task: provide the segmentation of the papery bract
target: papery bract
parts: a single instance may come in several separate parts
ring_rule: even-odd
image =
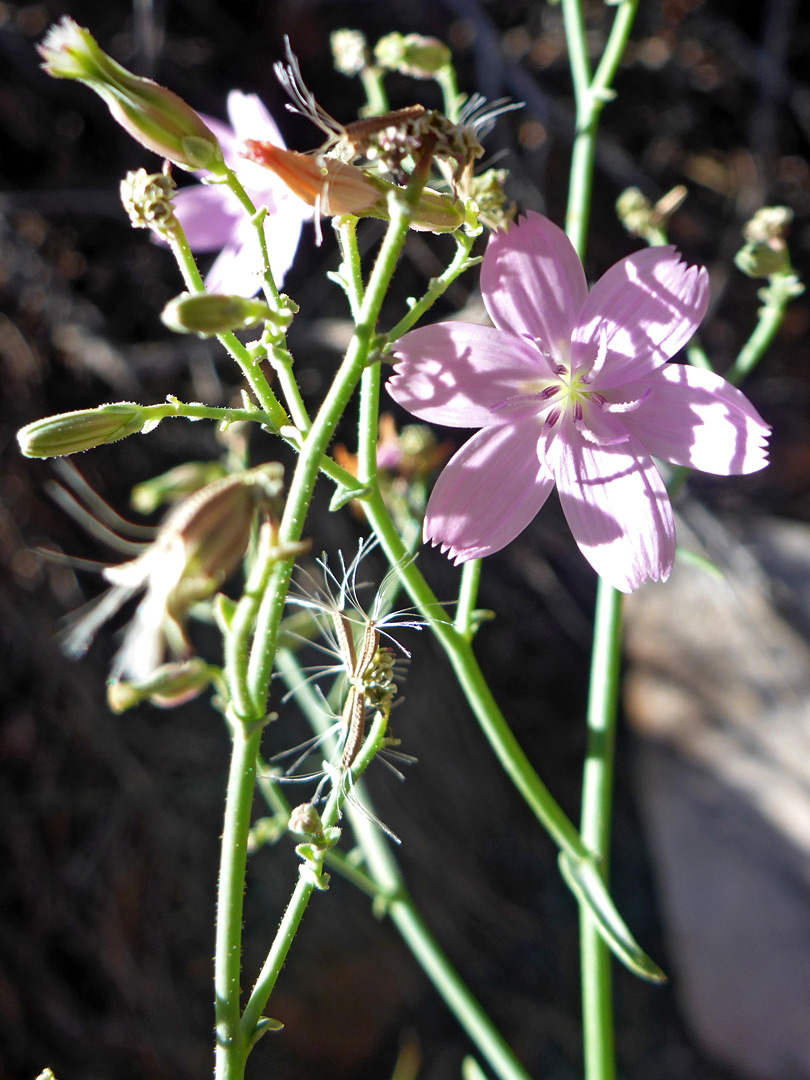
[[[254,204],[268,210],[264,225],[267,237],[271,268],[276,286],[280,287],[294,259],[303,223],[312,218],[312,209],[271,172],[246,159],[240,153],[246,139],[264,139],[283,149],[284,141],[276,124],[257,96],[234,90],[228,94],[227,108],[231,126],[206,115],[205,121],[218,138],[226,163],[236,174]],[[221,251],[206,277],[208,291],[252,297],[261,288],[263,264],[254,228],[234,194],[222,184],[206,184],[179,190],[174,199],[175,210],[192,249],[200,252]]]
[[[614,264],[588,293],[583,267],[566,234],[544,216],[530,212],[519,224],[492,236],[482,264],[481,291],[494,327],[450,321],[408,332],[394,347],[399,362],[387,388],[397,402],[423,420],[451,426],[482,428],[451,459],[436,483],[427,508],[423,535],[459,562],[494,553],[515,538],[532,520],[556,483],[564,513],[582,553],[607,583],[629,592],[648,578],[664,579],[670,574],[675,548],[674,521],[669,496],[651,457],[717,474],[748,473],[765,467],[768,427],[742,393],[714,373],[667,361],[691,338],[705,314],[709,295],[708,276],[704,268],[686,266],[673,246],[645,249]]]

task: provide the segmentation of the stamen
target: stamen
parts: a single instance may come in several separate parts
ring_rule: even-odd
[[[550,428],[554,427],[559,420],[561,415],[561,410],[558,408],[552,408],[546,416],[546,425]]]

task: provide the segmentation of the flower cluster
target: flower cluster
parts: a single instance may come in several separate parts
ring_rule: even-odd
[[[394,347],[399,363],[387,390],[398,403],[422,420],[452,426],[481,428],[449,462],[436,483],[427,508],[423,535],[459,562],[497,552],[519,534],[535,516],[556,484],[564,513],[580,549],[597,572],[618,590],[631,591],[647,579],[666,579],[672,567],[675,547],[674,519],[667,490],[652,457],[716,474],[749,473],[765,467],[769,429],[742,393],[715,373],[668,361],[690,340],[705,314],[709,296],[708,276],[704,268],[687,267],[672,246],[644,249],[614,264],[589,292],[581,263],[565,233],[544,216],[531,212],[507,232],[493,233],[482,265],[481,288],[493,327],[451,321],[410,331]]]

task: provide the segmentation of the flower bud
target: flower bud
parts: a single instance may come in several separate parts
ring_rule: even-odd
[[[793,217],[792,211],[786,207],[762,207],[744,226],[743,234],[747,242],[735,256],[735,265],[748,276],[755,278],[769,278],[778,274],[787,274],[793,269],[785,237]]]
[[[211,462],[187,462],[173,468],[164,473],[136,485],[131,491],[130,502],[133,509],[145,514],[149,514],[165,503],[173,503],[187,497],[206,485],[220,479],[226,474],[224,466],[218,461]]]
[[[351,76],[357,75],[365,68],[369,66],[370,59],[366,37],[362,32],[348,29],[338,29],[331,34],[330,41],[335,69],[344,75]]]
[[[288,826],[289,830],[295,834],[311,838],[317,841],[323,837],[323,827],[320,815],[315,807],[309,802],[295,807],[291,810]]]
[[[300,198],[326,216],[350,215],[390,220],[388,195],[404,190],[355,166],[324,156],[315,156],[281,149],[270,143],[248,140],[245,144],[246,155],[251,161],[269,168]],[[423,189],[409,226],[418,231],[453,232],[464,223],[464,209],[450,198],[430,189]]]
[[[161,320],[170,329],[180,333],[194,333],[203,338],[237,330],[251,328],[272,319],[273,313],[265,301],[232,295],[184,292],[168,303],[161,313]]]
[[[450,49],[438,39],[413,33],[405,35],[395,32],[385,36],[378,41],[374,49],[375,60],[383,67],[413,77],[423,79],[432,78],[436,73],[450,64],[452,57]]]
[[[149,79],[134,75],[103,52],[87,29],[80,27],[71,17],[66,16],[51,27],[37,49],[44,60],[43,68],[53,77],[75,79],[82,82],[101,96],[117,122],[142,145],[186,170],[206,169],[223,176],[226,171],[221,149],[215,136],[194,110],[177,95]]]
[[[197,697],[211,682],[211,668],[203,659],[195,657],[185,661],[164,664],[154,670],[149,677],[137,682],[131,682],[115,679],[109,682],[107,688],[108,705],[112,712],[120,714],[146,700],[160,708],[173,708]]]
[[[148,419],[146,410],[134,402],[121,402],[103,405],[93,409],[79,410],[40,419],[22,428],[16,435],[23,454],[28,457],[44,458],[74,454],[100,445],[115,442],[143,429]]]
[[[176,188],[173,178],[167,173],[150,174],[143,168],[128,173],[120,185],[120,193],[123,206],[134,228],[150,228],[160,236],[168,237],[175,231],[178,225],[172,201]]]

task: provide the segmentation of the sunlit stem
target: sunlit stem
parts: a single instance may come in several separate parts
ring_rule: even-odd
[[[581,259],[585,254],[594,179],[596,139],[601,111],[613,95],[612,84],[634,21],[638,0],[624,0],[617,6],[605,50],[592,78],[582,0],[562,0],[565,30],[576,102],[576,130],[572,156],[566,230]],[[621,607],[618,592],[599,580],[591,678],[591,697],[588,714],[589,748],[583,780],[582,841],[606,866],[612,811],[613,748],[617,710],[618,680],[617,675],[621,633]],[[611,965],[610,953],[585,905],[580,905],[580,950],[583,997],[585,1080],[611,1080],[615,1075]]]
[[[399,866],[387,843],[374,823],[352,803],[346,803],[345,809],[368,870],[368,876],[351,865],[337,867],[353,882],[377,900],[381,908],[391,919],[426,973],[499,1080],[528,1080],[527,1074],[487,1015],[473,996],[432,935],[407,891]],[[309,685],[305,683],[303,674],[294,656],[286,650],[278,650],[278,669],[289,686],[297,687],[296,700],[316,733],[321,733],[328,723],[320,703]],[[361,805],[371,810],[367,792],[360,784],[354,789]]]

